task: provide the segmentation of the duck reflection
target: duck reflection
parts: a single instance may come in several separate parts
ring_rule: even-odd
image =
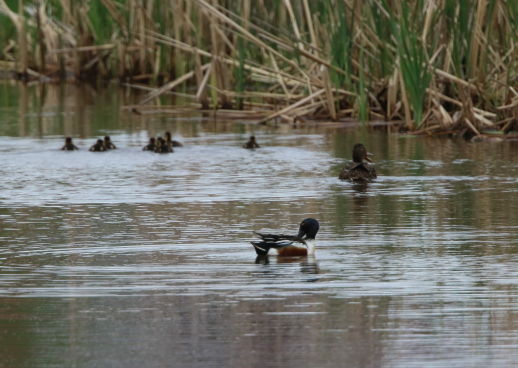
[[[362,194],[367,193],[369,184],[368,182],[354,182],[352,186],[354,191],[358,194]]]
[[[320,273],[319,270],[318,264],[314,256],[308,256],[303,258],[300,263],[301,271],[302,273],[311,274],[315,274],[315,275]],[[316,279],[314,279],[310,281],[319,281]],[[311,280],[306,280],[309,281]]]
[[[353,189],[355,192],[353,198],[353,207],[351,211],[353,215],[354,221],[359,220],[361,223],[362,217],[368,207],[368,202],[369,198],[368,194],[368,185],[370,184],[366,183],[356,183],[353,185]]]
[[[268,265],[270,263],[269,256],[267,255],[257,255],[256,259],[255,260],[255,264],[259,264]]]
[[[258,255],[255,260],[255,264],[260,264],[266,266],[270,266],[292,264],[300,264],[300,272],[306,274],[320,274],[318,264],[314,256],[283,257],[272,256],[264,255]],[[284,274],[284,270],[281,266],[276,268],[268,268],[265,272],[269,274],[279,272]],[[313,282],[318,281],[318,279],[309,279],[305,282]]]

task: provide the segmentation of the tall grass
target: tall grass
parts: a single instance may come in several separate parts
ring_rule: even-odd
[[[234,72],[235,76],[234,76],[236,83],[235,89],[237,94],[241,94],[245,89],[246,78],[245,73],[244,64],[245,66],[245,43],[242,37],[238,37],[238,53],[239,67],[234,68]],[[243,109],[243,97],[236,97],[236,107],[239,111]]]
[[[428,48],[425,42],[420,36],[419,31],[424,23],[422,19],[424,0],[420,0],[415,4],[416,6],[412,11],[406,2],[401,2],[401,15],[397,19],[392,14],[390,18],[391,22],[392,32],[397,42],[397,52],[405,86],[413,107],[415,124],[419,130],[422,123],[423,109],[426,91],[430,84],[432,77],[432,67],[428,62],[432,56],[428,54],[435,49],[436,39],[432,43],[432,47]],[[385,5],[388,10],[388,5],[385,0]]]
[[[360,52],[360,64],[359,79],[357,95],[357,101],[359,113],[360,120],[364,125],[368,120],[368,96],[366,90],[364,68],[364,52],[363,47]]]
[[[440,107],[453,118],[456,111],[461,111],[469,99],[477,128],[502,129],[501,120],[510,119],[510,112],[500,107],[512,106],[518,86],[518,0],[494,1],[482,0],[313,0],[308,2],[289,0],[179,0],[46,0],[40,26],[35,20],[40,0],[25,0],[24,19],[18,17],[18,0],[0,0],[0,67],[18,72],[18,76],[38,78],[38,71],[57,82],[60,75],[73,80],[90,79],[118,80],[135,85],[144,83],[161,85],[180,79],[174,86],[189,92],[197,79],[187,77],[195,68],[193,48],[199,50],[201,66],[213,61],[212,74],[203,87],[211,88],[210,103],[214,108],[254,109],[262,101],[261,110],[283,110],[278,119],[293,121],[298,117],[327,119],[336,117],[333,106],[338,107],[337,119],[351,114],[353,104],[362,121],[385,118],[413,121],[416,129],[446,125],[437,121],[445,117]],[[27,70],[21,63],[20,39],[27,40]],[[460,129],[464,119],[449,125],[450,129]],[[461,99],[459,91],[467,88],[470,92]],[[325,88],[327,94],[308,98]],[[20,20],[23,25],[23,37],[18,37]]]
[[[511,46],[518,44],[518,0],[509,0],[506,2],[506,6],[508,16],[507,18],[510,30],[509,37],[504,38],[504,42],[503,46],[507,50],[511,50]],[[506,81],[508,85],[512,85],[516,83],[518,75],[518,71],[515,67],[514,69],[509,69],[507,75],[507,79]],[[507,57],[506,64],[514,65],[516,61],[516,57],[518,53],[518,48],[516,51],[508,52],[506,53]]]
[[[377,2],[371,1],[370,0],[368,9],[369,11],[368,17],[371,28],[375,31],[377,37],[380,42],[378,45],[379,57],[379,63],[376,64],[380,67],[373,70],[379,76],[384,77],[389,75],[392,73],[394,65],[394,53],[390,50],[389,45],[391,45],[391,26],[390,17],[385,16]]]
[[[335,20],[330,19],[332,14],[329,10],[334,8],[333,7],[331,0],[328,0],[327,6],[321,7],[321,14],[327,14],[327,17],[323,16],[323,21],[331,24],[331,39],[330,46],[333,64],[346,73],[342,74],[333,72],[335,84],[339,87],[351,88],[351,74],[353,73],[352,62],[353,57],[352,53],[353,49],[353,33],[352,35],[353,26],[348,24],[346,5],[344,2],[337,2],[336,7]],[[336,22],[335,27],[337,29],[333,32],[332,21]]]
[[[453,64],[452,73],[461,78],[467,78],[471,73],[472,65],[470,56],[470,47],[473,35],[473,20],[469,11],[463,11],[466,9],[470,9],[475,5],[472,0],[446,0],[443,10],[449,36],[449,41],[451,45],[449,51]]]

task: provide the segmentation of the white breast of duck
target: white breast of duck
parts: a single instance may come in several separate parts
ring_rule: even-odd
[[[314,255],[315,253],[316,247],[316,243],[315,239],[308,239],[304,240],[306,241],[308,255]]]

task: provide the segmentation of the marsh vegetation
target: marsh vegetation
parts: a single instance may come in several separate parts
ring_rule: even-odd
[[[196,110],[217,110],[229,118],[250,119],[262,124],[273,120],[293,123],[339,121],[352,116],[366,123],[373,120],[398,121],[399,128],[421,134],[497,135],[501,137],[514,137],[513,131],[518,129],[517,55],[518,27],[518,0],[495,1],[481,0],[319,0],[170,0],[76,0],[0,0],[0,47],[3,51],[1,64],[6,74],[24,80],[46,82],[94,80],[101,82],[116,80],[127,86],[150,90],[137,105],[125,108],[138,114],[184,114]],[[190,102],[182,105],[157,105],[157,97],[166,93],[180,94]]]

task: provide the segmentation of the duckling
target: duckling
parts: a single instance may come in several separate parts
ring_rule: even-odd
[[[319,229],[319,225],[318,221],[312,218],[307,218],[300,223],[298,235],[282,235],[255,233],[257,235],[261,238],[259,242],[252,242],[257,254],[263,256],[267,255],[272,248],[276,250],[278,256],[301,256],[314,255],[316,247],[315,237]]]
[[[118,148],[112,143],[110,138],[109,136],[105,136],[104,139],[104,145],[107,150],[114,149]]]
[[[371,163],[372,161],[368,156],[373,154],[367,152],[367,151],[363,144],[356,144],[353,148],[353,162],[345,166],[339,176],[339,180],[365,181],[369,181],[378,178],[374,167],[370,166],[362,161],[366,160]]]
[[[166,142],[162,137],[158,137],[157,140],[157,144],[155,148],[155,153],[169,153],[174,152],[171,146],[168,144]]]
[[[106,152],[107,150],[102,139],[98,139],[96,144],[92,146],[89,150],[89,151],[94,152]]]
[[[250,149],[260,148],[260,147],[257,142],[255,136],[250,136],[249,140],[243,147],[243,148]]]
[[[181,147],[184,145],[178,141],[172,140],[171,134],[170,132],[166,132],[165,135],[165,140],[166,144],[167,144],[173,147]]]
[[[61,150],[78,150],[78,148],[73,144],[72,139],[71,137],[67,137],[65,140],[65,144]]]
[[[156,138],[152,138],[154,137],[150,138],[149,144],[142,149],[145,151],[155,151],[156,146],[155,139]]]

